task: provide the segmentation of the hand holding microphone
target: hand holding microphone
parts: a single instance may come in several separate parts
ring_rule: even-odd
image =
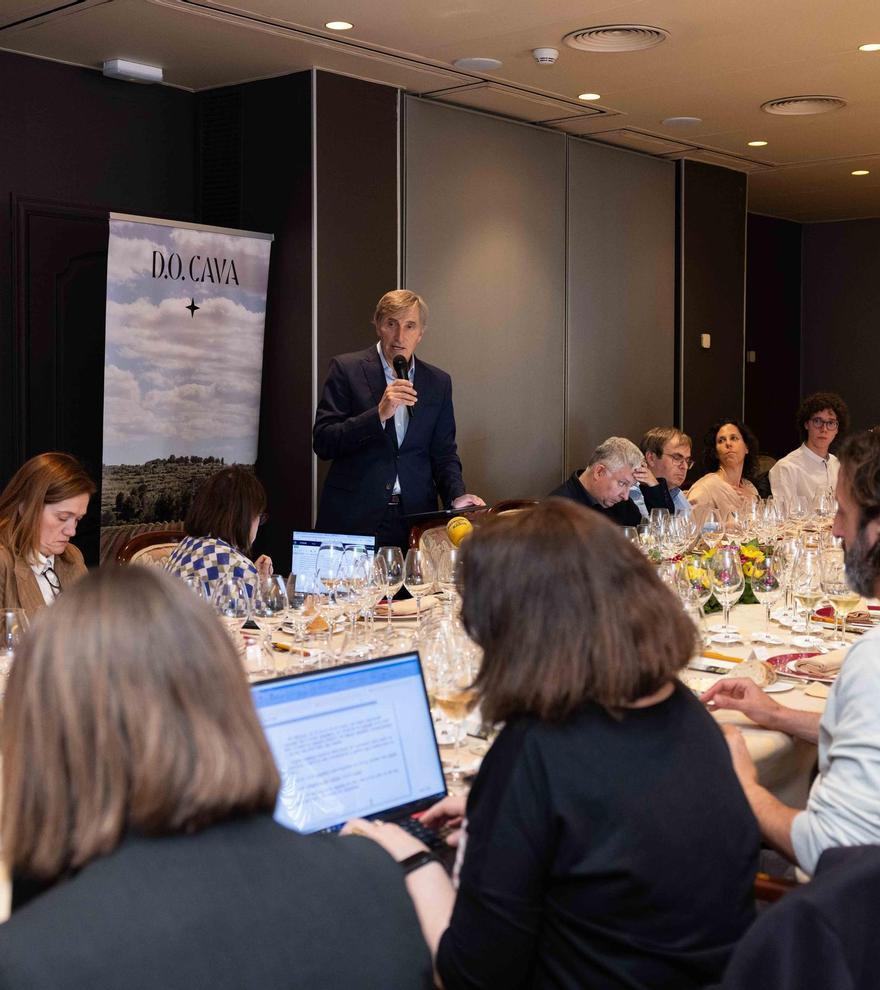
[[[378,407],[380,419],[383,424],[392,417],[400,405],[406,405],[409,416],[413,415],[411,407],[417,402],[417,394],[408,377],[408,365],[406,359],[401,355],[396,355],[393,360],[393,366],[398,378],[388,384]]]

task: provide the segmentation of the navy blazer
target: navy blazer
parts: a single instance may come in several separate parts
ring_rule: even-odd
[[[384,371],[375,345],[363,351],[333,357],[317,409],[313,431],[313,449],[322,460],[333,460],[320,499],[316,528],[326,532],[375,533],[393,490],[395,476],[400,478],[402,507],[405,514],[436,510],[438,495],[446,506],[465,491],[455,437],[455,424],[450,375],[416,358],[413,383],[418,395],[402,445],[398,448],[393,419],[382,426],[377,409],[386,387]]]

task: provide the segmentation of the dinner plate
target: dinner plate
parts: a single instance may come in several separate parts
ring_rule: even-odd
[[[831,684],[837,676],[829,677],[817,676],[806,674],[796,669],[794,665],[798,660],[821,655],[816,651],[782,654],[769,658],[766,662],[779,671],[784,673],[788,676],[794,677],[805,681],[817,681],[822,683]]]

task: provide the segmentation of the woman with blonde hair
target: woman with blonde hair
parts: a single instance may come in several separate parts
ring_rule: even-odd
[[[170,577],[153,569],[121,566],[92,573],[34,623],[12,666],[0,729],[3,797],[0,825],[4,858],[13,875],[13,915],[0,929],[0,988],[81,990],[175,990],[346,986],[377,989],[430,987],[430,963],[398,865],[370,843],[323,836],[298,836],[272,820],[280,779],[252,703],[246,679],[234,648],[210,608]]]
[[[70,542],[87,510],[90,497],[96,490],[96,486],[80,463],[68,453],[48,452],[32,458],[19,468],[0,495],[0,605],[5,608],[23,608],[29,617],[50,603],[75,580],[85,575],[86,569],[81,552]]]

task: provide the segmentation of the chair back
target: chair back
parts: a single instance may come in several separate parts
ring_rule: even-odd
[[[163,566],[170,555],[185,535],[182,529],[162,529],[138,534],[126,542],[119,550],[116,555],[117,562],[157,566]]]

